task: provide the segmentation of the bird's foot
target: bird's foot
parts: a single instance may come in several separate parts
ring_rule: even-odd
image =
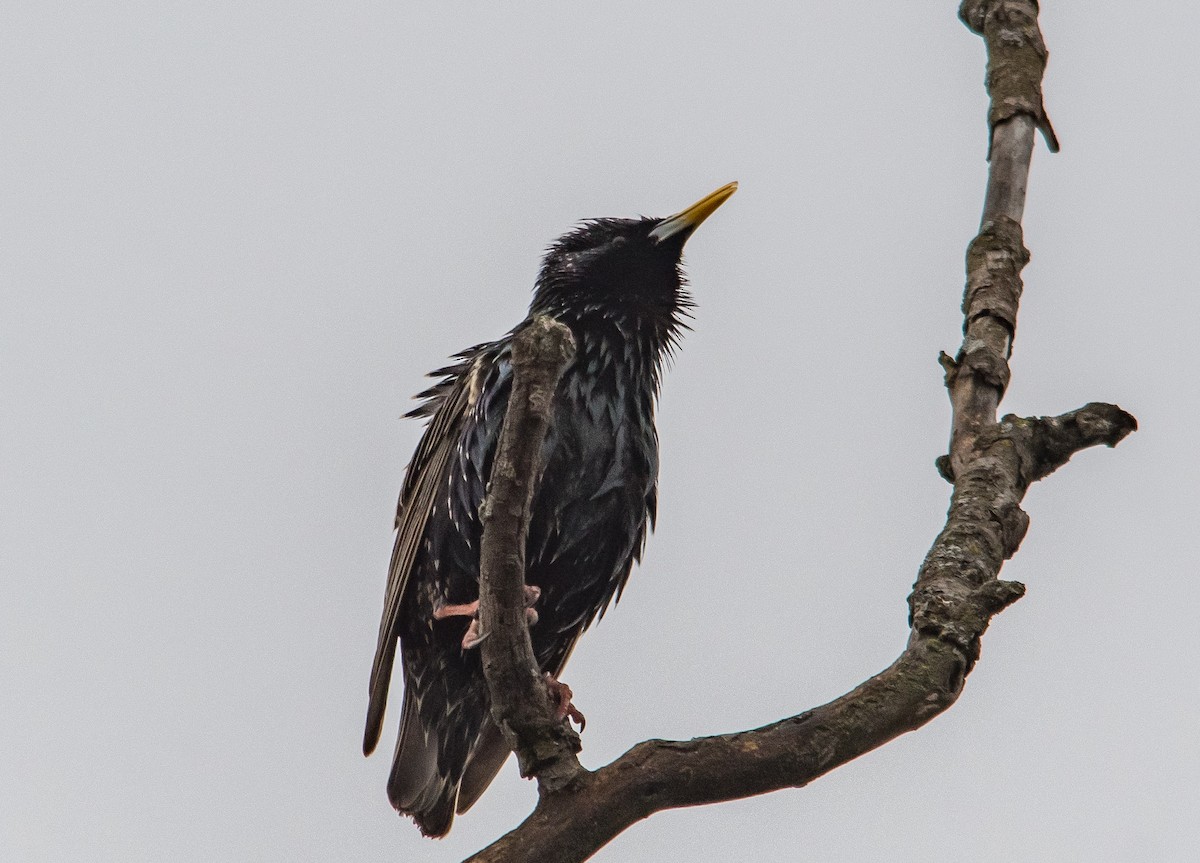
[[[538,621],[539,617],[537,612],[533,607],[539,600],[542,592],[540,587],[532,585],[525,585],[524,588],[525,613],[528,626],[534,626]]]
[[[555,706],[555,718],[560,721],[568,718],[579,726],[579,731],[583,731],[586,725],[586,720],[584,716],[572,703],[573,692],[568,685],[559,681],[547,671],[543,677],[547,690],[548,697]]]
[[[475,649],[487,637],[487,633],[482,632],[479,623],[479,600],[464,604],[442,604],[435,607],[432,615],[435,620],[443,620],[450,617],[461,616],[471,617],[471,621],[462,641],[462,650]],[[541,588],[527,584],[524,588],[525,612],[527,626],[534,626],[538,621],[538,612],[532,607],[541,597]]]
[[[471,621],[461,643],[462,648],[464,651],[476,648],[485,640],[488,634],[481,631],[480,625],[478,617],[474,617]]]

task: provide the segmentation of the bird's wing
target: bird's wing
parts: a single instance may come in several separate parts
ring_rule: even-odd
[[[370,699],[363,744],[364,754],[370,754],[379,741],[397,643],[397,626],[401,603],[432,506],[439,492],[445,493],[448,464],[460,438],[463,423],[479,393],[483,345],[459,354],[462,363],[434,372],[433,376],[446,375],[445,379],[420,395],[427,401],[409,415],[432,417],[409,465],[399,501],[396,522],[396,539],[391,559],[383,612],[369,685]]]

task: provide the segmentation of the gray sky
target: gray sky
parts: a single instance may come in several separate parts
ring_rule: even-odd
[[[536,794],[511,765],[446,841],[431,844],[391,811],[383,792],[396,713],[377,757],[358,752],[397,490],[420,425],[396,419],[448,353],[502,333],[523,316],[542,248],[583,216],[668,214],[732,178],[742,189],[689,243],[697,320],[663,388],[660,526],[622,604],[586,637],[565,675],[588,719],[583,760],[596,767],[648,736],[684,737],[756,726],[833,698],[891,662],[905,644],[905,595],[944,515],[948,489],[932,468],[947,439],[948,405],[935,355],[959,346],[963,253],[977,225],[985,179],[984,45],[955,20],[956,3],[440,3],[210,2],[20,3],[0,11],[0,273],[5,311],[0,326],[0,549],[0,859],[7,861],[458,860],[520,821]],[[1045,91],[1064,152],[1052,158],[1038,142],[1025,226],[1031,252],[1006,411],[1055,414],[1092,400],[1117,401],[1143,426],[1115,452],[1088,451],[1026,497],[1032,529],[1004,576],[1028,583],[1029,596],[995,620],[962,700],[943,717],[803,790],[652,818],[616,840],[598,860],[1190,861],[1200,840],[1200,666],[1196,655],[1197,359],[1183,335],[1200,315],[1195,275],[1200,6],[1089,1],[1044,3],[1043,27],[1052,55]]]

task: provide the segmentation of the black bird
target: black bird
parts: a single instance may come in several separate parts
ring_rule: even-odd
[[[544,450],[545,470],[534,499],[526,551],[526,581],[530,591],[533,648],[541,669],[556,678],[583,631],[621,593],[655,518],[658,442],[653,416],[663,362],[675,346],[691,306],[680,265],[684,241],[738,186],[730,182],[671,218],[592,219],[558,240],[548,249],[536,285],[529,316],[549,315],[571,328],[578,350],[558,385],[554,417]],[[456,356],[457,363],[430,374],[440,381],[419,396],[425,401],[408,416],[431,418],[406,472],[396,518],[397,529],[371,683],[363,753],[370,754],[378,744],[398,640],[403,671],[404,697],[399,737],[387,788],[391,804],[431,837],[446,835],[455,815],[475,804],[510,752],[490,717],[490,702],[479,656],[476,623],[468,618],[477,610],[481,529],[479,514],[511,388],[510,344],[524,323],[497,341],[480,344]]]

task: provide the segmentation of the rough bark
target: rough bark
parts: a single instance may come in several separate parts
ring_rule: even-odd
[[[949,454],[938,460],[938,469],[954,486],[946,523],[921,566],[909,602],[910,636],[905,650],[892,665],[835,701],[758,729],[684,741],[650,740],[637,745],[608,766],[591,773],[578,765],[570,740],[552,720],[532,662],[521,597],[524,534],[544,427],[513,440],[512,468],[492,474],[482,576],[484,595],[482,615],[489,637],[485,660],[497,718],[518,751],[523,771],[539,778],[539,804],[525,822],[470,861],[583,861],[633,823],[665,809],[725,801],[804,784],[928,721],[955,703],[978,656],[980,641],[993,616],[1024,595],[1024,585],[997,579],[1004,561],[1016,552],[1030,521],[1019,505],[1030,484],[1049,475],[1079,450],[1101,444],[1113,446],[1137,427],[1135,419],[1115,406],[1094,403],[1056,417],[995,417],[1007,384],[1022,283],[1019,275],[1028,258],[1020,228],[1035,128],[1041,130],[1053,151],[1058,146],[1042,104],[1041,83],[1046,57],[1033,0],[966,0],[959,17],[987,43],[991,166],[981,228],[968,250],[963,343],[955,358],[941,354],[953,413]],[[546,413],[561,364],[554,358],[518,367],[507,422],[525,429],[531,405]],[[516,397],[525,375],[529,377],[529,396]]]
[[[568,327],[541,316],[525,327],[515,338],[512,351],[513,385],[490,477],[488,494],[481,515],[483,530],[480,553],[480,624],[485,637],[480,646],[484,672],[492,698],[492,718],[516,753],[522,776],[537,776],[543,792],[555,792],[586,771],[578,762],[579,738],[567,722],[557,721],[533,653],[525,612],[525,545],[535,484],[542,474],[542,449],[553,414],[553,400],[559,376],[574,356],[575,343]]]

